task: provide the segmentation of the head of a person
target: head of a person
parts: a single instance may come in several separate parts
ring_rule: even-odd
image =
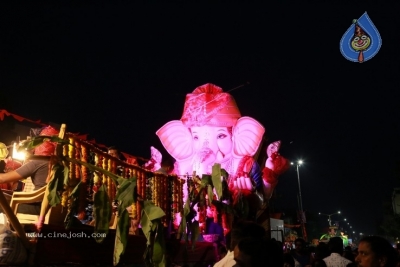
[[[343,251],[343,241],[341,237],[331,237],[328,242],[329,251],[332,253],[337,253],[341,255],[342,255]]]
[[[34,151],[34,155],[39,156],[50,156],[54,154],[55,152],[56,147],[57,143],[53,142],[51,142],[48,138],[44,139],[43,143],[36,147],[35,147]],[[47,137],[57,136],[59,132],[54,128],[51,126],[47,126],[42,129],[39,135],[42,136],[49,136]]]
[[[118,149],[114,146],[112,146],[108,148],[108,154],[111,156],[119,159],[120,158]]]
[[[254,222],[245,220],[240,220],[234,224],[231,231],[230,230],[230,235],[231,243],[229,247],[230,249],[234,249],[235,247],[241,239],[248,237],[253,238],[265,238],[266,236],[266,232],[264,228],[260,225]]]
[[[240,240],[234,249],[234,259],[236,263],[235,267],[243,267],[268,266],[267,257],[266,253],[268,252],[265,244],[266,240],[262,238],[247,237]]]
[[[322,259],[329,256],[330,254],[329,249],[327,244],[323,242],[320,242],[315,248],[315,253],[314,258],[323,260]]]
[[[389,241],[384,238],[377,236],[365,236],[359,241],[358,248],[358,254],[355,259],[357,266],[362,267],[395,267],[397,259],[397,252],[392,246]]]
[[[174,161],[169,158],[162,160],[161,165],[162,168],[169,174],[171,174],[173,172],[174,168]]]
[[[295,248],[296,252],[299,252],[300,253],[304,251],[306,247],[306,243],[304,239],[302,238],[296,238],[294,244],[295,244]]]

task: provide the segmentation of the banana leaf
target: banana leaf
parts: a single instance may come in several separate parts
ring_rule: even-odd
[[[66,229],[70,229],[72,227],[76,224],[77,225],[82,223],[75,217],[75,215],[78,207],[79,199],[81,185],[80,181],[74,188],[68,197],[70,200],[70,204],[68,208],[68,212],[64,221],[64,224]]]
[[[80,180],[79,182],[74,188],[71,192],[68,197],[74,199],[78,198],[79,196],[79,194],[82,183]]]
[[[67,140],[62,139],[57,136],[36,136],[34,137],[33,137],[29,140],[22,141],[19,145],[18,148],[18,150],[30,150],[40,145],[47,140],[51,142],[55,142],[61,144],[67,144],[70,142]]]
[[[166,256],[165,258],[166,252],[165,237],[163,229],[163,226],[160,219],[158,219],[153,221],[153,229],[156,233],[153,246],[153,255],[152,259],[155,267],[165,267],[166,265]]]
[[[207,191],[208,199],[209,199],[208,203],[207,203],[209,207],[211,206],[214,195],[213,189],[211,185],[208,185],[207,187]]]
[[[117,192],[116,197],[119,203],[118,208],[118,218],[115,242],[114,251],[114,264],[118,264],[120,257],[125,251],[128,242],[129,226],[129,214],[126,209],[136,201],[136,197],[135,192],[137,178],[131,178],[129,179],[123,179],[120,184]]]
[[[214,164],[212,168],[212,183],[215,189],[218,200],[222,198],[222,192],[223,192],[222,188],[221,175],[222,177],[221,166],[220,164]]]
[[[108,171],[104,169],[86,162],[80,160],[67,157],[64,157],[65,160],[73,163],[82,165],[86,167],[90,170],[99,172],[107,176],[112,179],[116,186],[117,186],[122,183],[126,179],[113,173]]]
[[[52,168],[50,175],[50,180],[47,186],[49,192],[48,197],[49,205],[53,207],[61,203],[61,192],[63,191],[64,187],[64,179],[65,175],[68,175],[68,168],[64,166],[59,164],[54,164]]]
[[[201,184],[201,185],[200,189],[206,187],[208,185],[212,185],[212,180],[210,175],[202,175]]]
[[[115,266],[119,263],[120,257],[125,251],[128,242],[129,226],[129,214],[127,210],[126,209],[121,212],[123,213],[118,213],[118,221],[117,225],[115,241],[114,248],[113,261]]]
[[[94,232],[97,233],[103,233],[108,234],[109,227],[109,223],[111,218],[111,204],[108,195],[106,185],[102,184],[99,189],[94,195],[94,202],[93,209],[95,221]],[[95,239],[97,243],[102,243],[105,235],[96,235]]]
[[[132,205],[132,203],[136,202],[136,190],[135,192],[137,179],[135,178],[131,178],[129,179],[123,179],[119,185],[118,189],[117,190],[116,198],[119,202],[118,211],[121,212],[127,208]]]
[[[140,220],[140,224],[142,228],[144,234],[147,239],[147,246],[149,247],[151,244],[151,232],[158,229],[157,235],[164,235],[162,226],[160,227],[161,223],[160,219],[165,216],[165,212],[159,207],[158,207],[151,202],[147,200],[143,202],[143,206],[142,215]],[[153,247],[153,262],[156,254],[156,259],[160,264],[163,260],[160,257],[160,249],[162,252],[162,254],[165,254],[165,242],[162,243],[158,242],[157,245],[157,250],[154,255],[154,246]],[[146,249],[144,257],[145,259],[148,258],[148,253],[152,250]],[[166,266],[165,265],[158,265],[160,266]]]
[[[179,239],[183,236],[181,235],[185,236],[186,232],[186,219],[189,214],[191,210],[190,207],[190,201],[191,200],[187,199],[183,208],[183,211],[181,211],[181,221],[178,229],[178,233],[177,238]]]

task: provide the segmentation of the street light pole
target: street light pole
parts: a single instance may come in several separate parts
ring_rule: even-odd
[[[299,192],[299,204],[300,212],[303,213],[302,197],[301,192],[300,180],[299,171],[299,163],[301,166],[302,161],[299,161],[297,165],[296,163],[297,171],[298,184]]]
[[[297,177],[298,181],[299,197],[299,204],[300,220],[302,231],[303,238],[306,242],[307,240],[307,235],[305,227],[304,216],[303,208],[301,190],[300,179],[299,170],[299,166],[303,163],[300,159],[296,164]],[[293,161],[291,164],[293,165]]]

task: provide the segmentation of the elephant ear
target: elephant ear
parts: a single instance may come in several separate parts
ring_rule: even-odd
[[[254,119],[250,117],[241,117],[237,122],[233,130],[233,135],[234,143],[233,154],[235,157],[252,156],[256,153],[260,144],[265,131],[264,127],[260,123]]]
[[[159,129],[156,133],[160,140],[163,145],[169,154],[174,157],[177,161],[181,161],[189,158],[193,155],[192,136],[189,129],[183,125],[183,123],[179,120],[175,120],[167,123]]]

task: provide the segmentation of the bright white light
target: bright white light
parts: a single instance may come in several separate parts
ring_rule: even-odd
[[[298,163],[300,165],[304,162],[301,160],[299,160]]]
[[[17,151],[16,143],[13,144],[13,149],[12,158],[17,160],[20,161],[24,161],[26,157],[26,153],[23,151]]]

